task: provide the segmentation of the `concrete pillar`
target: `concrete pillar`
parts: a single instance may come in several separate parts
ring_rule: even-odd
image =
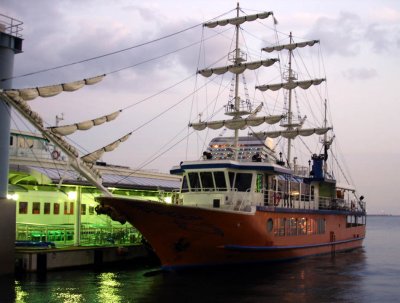
[[[15,201],[6,199],[0,199],[0,228],[2,236],[1,235],[0,256],[0,275],[12,274],[14,272],[15,256],[15,241],[16,237],[15,233],[16,227],[16,206]]]
[[[0,229],[2,233],[1,239],[2,243],[0,247],[0,275],[12,274],[14,272],[15,254],[15,249],[16,211],[16,206],[15,201],[7,199],[8,184],[9,162],[10,128],[11,114],[11,110],[10,105],[0,98]],[[14,55],[22,51],[22,40],[19,34],[21,28],[22,22],[14,19],[3,16],[2,22],[0,28],[0,89],[7,89],[12,88],[12,81],[7,79],[13,77]]]

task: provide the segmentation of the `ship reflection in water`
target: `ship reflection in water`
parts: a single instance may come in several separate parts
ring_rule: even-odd
[[[40,302],[185,302],[377,302],[397,302],[400,294],[397,279],[400,275],[397,249],[400,245],[398,234],[400,230],[400,217],[368,217],[368,236],[364,244],[364,248],[345,253],[339,253],[335,258],[329,255],[312,257],[294,261],[259,265],[207,269],[178,272],[159,272],[159,266],[154,264],[126,264],[103,268],[99,271],[90,269],[49,272],[43,276],[31,274],[16,278],[0,279],[0,302],[27,302],[31,303]]]
[[[360,290],[364,282],[361,273],[366,271],[365,253],[362,248],[348,253],[341,253],[340,257],[322,256],[303,259],[298,261],[267,264],[260,266],[250,266],[230,267],[196,270],[181,272],[157,272],[158,267],[140,265],[129,269],[121,266],[110,269],[106,272],[84,271],[79,270],[47,273],[45,277],[39,277],[35,275],[26,276],[15,284],[16,302],[259,302],[266,300],[274,302],[348,302],[359,301]]]

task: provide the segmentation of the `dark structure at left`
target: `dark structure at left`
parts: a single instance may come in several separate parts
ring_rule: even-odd
[[[0,229],[2,232],[2,244],[0,250],[0,275],[12,274],[14,270],[15,251],[14,253],[15,231],[16,220],[15,213],[15,203],[7,199],[9,160],[10,121],[11,119],[11,109],[9,104],[0,98]],[[13,18],[0,14],[0,90],[12,88],[12,82],[14,62],[14,55],[22,52],[22,38],[20,33],[22,29],[22,22]]]

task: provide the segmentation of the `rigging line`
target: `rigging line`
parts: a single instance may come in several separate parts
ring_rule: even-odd
[[[197,62],[197,67],[199,67],[201,58],[201,55],[202,51],[205,51],[204,42],[203,40],[204,36],[204,27],[203,25],[201,36],[201,40],[200,38],[201,43],[199,48]],[[189,113],[189,123],[191,118],[195,101],[195,99],[198,99],[195,96],[195,94],[193,94],[192,100]],[[189,137],[187,136],[186,147],[185,152],[185,158],[187,161],[188,156],[189,144]],[[198,84],[198,80],[199,78],[197,74],[196,75],[194,86],[194,90],[196,90]],[[187,129],[187,134],[188,136],[190,130],[188,126]],[[203,58],[205,57],[204,55]]]
[[[204,87],[210,82],[213,80],[211,78],[210,80],[200,87],[192,92],[188,95],[183,98],[176,103],[165,110],[161,112],[154,117],[148,121],[139,126],[130,132],[132,133],[140,129],[148,124],[161,116],[172,109],[178,105],[183,102],[195,93]]]
[[[215,33],[215,34],[205,38],[203,38],[199,41],[190,44],[166,53],[149,59],[143,61],[126,67],[123,67],[107,73],[108,74],[116,73],[126,69],[132,68],[149,62],[156,60],[169,55],[173,54],[191,47],[202,43],[207,40],[211,39],[231,29],[225,29],[225,30]]]
[[[184,140],[189,136],[195,132],[195,130],[193,130],[188,134],[183,137],[183,138],[173,145],[166,150],[162,153],[156,156],[144,163],[132,172],[122,178],[117,182],[114,184],[118,184],[129,177],[135,173],[140,171],[145,167],[154,161],[162,155],[169,151],[180,143]]]
[[[26,120],[22,119],[22,118],[17,112],[16,116],[20,119],[19,120],[32,134],[33,132],[30,127],[26,122]],[[42,169],[44,167],[44,163],[43,165],[42,162],[33,151],[31,148],[31,150],[33,155],[35,159],[39,164]],[[56,169],[58,175],[61,179],[61,176],[59,170],[60,170],[57,166],[57,164],[53,158],[51,158],[54,165]],[[15,125],[18,131],[22,132],[13,116],[15,115],[11,115],[12,118],[11,118]],[[26,138],[24,138],[24,142],[27,143],[28,143]],[[43,139],[47,141],[47,139],[43,138]]]
[[[191,78],[192,77],[197,75],[197,71],[196,73],[192,74],[180,81],[158,92],[135,103],[132,104],[124,108],[120,109],[122,111],[128,109],[146,101],[161,94],[170,89],[175,87]],[[216,60],[213,64],[214,64],[222,60],[225,56],[220,59]],[[212,79],[207,82],[208,84]],[[202,87],[204,87],[203,85]],[[196,89],[195,91],[197,91]]]
[[[108,53],[93,57],[84,59],[77,61],[61,65],[32,72],[24,74],[6,78],[1,79],[0,82],[2,82],[13,79],[20,78],[32,75],[62,68],[79,64],[95,60],[113,55],[120,53],[137,48],[153,43],[172,37],[197,27],[203,25],[204,22],[197,24],[186,28],[171,34],[166,35],[158,38],[129,47],[123,49]],[[214,18],[218,18],[227,14],[234,10],[229,11],[224,13]]]

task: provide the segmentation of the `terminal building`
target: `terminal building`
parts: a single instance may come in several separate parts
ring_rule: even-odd
[[[39,134],[13,130],[10,137],[9,154],[9,174],[8,197],[14,200],[16,204],[16,241],[51,242],[58,246],[79,245],[108,245],[112,243],[128,244],[140,241],[140,236],[131,225],[112,221],[107,215],[97,215],[95,197],[102,193],[72,168],[68,165],[67,157],[50,142]],[[150,200],[169,202],[172,192],[180,187],[180,178],[176,176],[149,171],[136,171],[124,166],[110,165],[104,162],[96,162],[96,167],[101,173],[103,184],[114,195]],[[80,236],[74,236],[78,230]]]

